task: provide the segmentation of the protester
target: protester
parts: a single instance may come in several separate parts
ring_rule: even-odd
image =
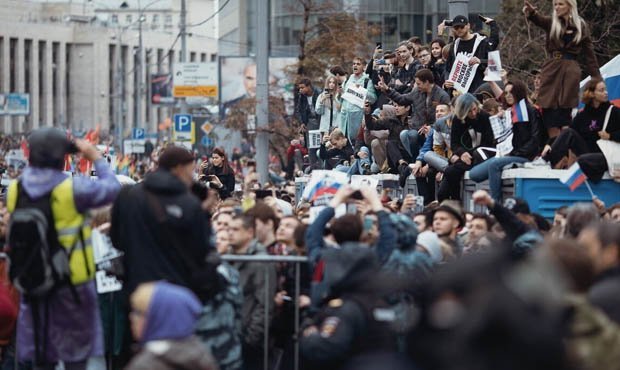
[[[316,101],[316,105],[315,108],[316,114],[320,115],[320,124],[318,129],[322,132],[330,132],[335,127],[339,121],[339,117],[341,105],[340,101],[341,99],[341,93],[339,90],[339,84],[335,76],[329,76],[325,82],[325,88]]]
[[[188,289],[164,282],[144,283],[138,286],[131,296],[131,302],[132,310],[130,315],[133,337],[143,345],[141,350],[130,362],[126,369],[134,370],[158,369],[156,370],[187,368],[202,370],[217,370],[218,366],[212,355],[205,349],[199,339],[193,335],[197,320],[201,312],[201,303]],[[175,320],[169,320],[173,316]]]
[[[488,154],[481,148],[494,148],[494,140],[488,114],[480,110],[477,99],[470,93],[457,97],[455,108],[455,116],[452,123],[450,136],[452,155],[449,160],[450,165],[445,169],[443,179],[440,185],[437,196],[439,202],[448,199],[461,200],[461,188],[460,183],[464,173],[475,165],[485,161]]]
[[[517,80],[506,83],[503,97],[505,102],[505,109],[512,109],[513,114],[511,131],[512,137],[510,145],[512,149],[507,153],[501,153],[473,167],[470,171],[470,179],[476,182],[481,182],[488,179],[492,197],[497,201],[501,201],[502,193],[502,183],[501,176],[504,168],[513,164],[518,164],[533,160],[539,153],[540,131],[540,124],[536,110],[527,102],[527,87],[523,82]]]
[[[111,203],[120,189],[120,185],[104,159],[93,145],[83,140],[68,141],[64,131],[54,128],[42,128],[33,132],[28,139],[29,151],[29,164],[20,178],[9,185],[7,197],[7,208],[11,215],[7,242],[12,263],[10,276],[24,298],[20,304],[16,343],[20,360],[31,360],[36,369],[52,369],[60,361],[64,362],[66,369],[85,369],[89,358],[103,355],[102,330],[94,281],[95,268],[90,241],[91,227],[84,221],[87,210]],[[72,178],[63,173],[65,154],[80,152],[84,159],[94,164],[99,178],[94,181],[85,177]],[[33,236],[45,232],[45,241],[56,251],[55,258],[61,264],[59,253],[67,253],[66,270],[59,269],[58,265],[50,266],[48,260],[38,262],[33,270],[32,257],[24,261],[25,256],[36,256],[35,248],[41,248]],[[46,218],[48,227],[45,231],[24,225],[18,215],[36,210]],[[42,295],[42,283],[55,288]],[[41,275],[46,271],[52,275],[51,268],[55,277]]]
[[[231,196],[235,188],[235,180],[234,173],[228,161],[226,154],[222,148],[215,148],[211,156],[211,161],[207,164],[203,164],[204,168],[203,173],[204,177],[203,181],[209,182],[209,187],[217,190],[221,199],[225,199]]]
[[[563,0],[554,3],[554,9],[551,17],[541,15],[535,7],[527,1],[524,2],[523,12],[529,21],[541,28],[547,33],[546,50],[551,57],[542,65],[540,75],[541,82],[537,105],[541,107],[543,112],[543,121],[551,139],[558,136],[562,128],[568,126],[571,121],[571,110],[578,106],[579,84],[582,74],[576,57],[580,55],[585,56],[587,73],[592,77],[600,77],[597,60],[593,48],[589,27],[579,14],[576,0]]]
[[[363,108],[355,105],[343,98],[340,117],[340,123],[339,127],[350,142],[354,141],[358,134],[361,126],[364,113]],[[369,104],[373,104],[377,100],[377,95],[375,91],[374,84],[370,83],[370,78],[364,73],[365,63],[364,59],[360,57],[353,58],[353,74],[348,77],[341,87],[345,94],[351,86],[362,87],[367,90],[366,100]]]
[[[585,85],[582,99],[585,105],[584,109],[576,115],[570,127],[562,131],[551,146],[547,145],[543,152],[543,159],[548,160],[553,168],[557,167],[571,149],[578,157],[579,165],[589,179],[596,182],[600,180],[608,167],[606,157],[602,154],[597,142],[600,139],[620,142],[620,109],[612,105],[608,100],[608,95],[605,82],[598,78],[593,78]]]

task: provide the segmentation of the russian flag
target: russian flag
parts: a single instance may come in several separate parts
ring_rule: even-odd
[[[573,191],[587,180],[585,173],[581,169],[578,163],[576,161],[559,179],[562,183],[568,186],[571,191]]]
[[[606,84],[608,92],[610,102],[620,108],[620,55],[617,56],[600,68],[600,72]],[[590,80],[590,76],[580,82],[580,88],[582,91],[586,82]],[[579,108],[583,108],[583,103],[581,103]]]
[[[521,101],[511,107],[511,112],[512,122],[513,124],[519,122],[527,122],[529,121],[529,117],[527,109],[526,101],[527,100],[523,99]]]

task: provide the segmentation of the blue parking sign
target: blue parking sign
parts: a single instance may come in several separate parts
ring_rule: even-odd
[[[132,139],[137,140],[145,139],[145,135],[146,133],[144,128],[133,128],[132,131]]]
[[[191,132],[191,129],[192,115],[188,114],[175,114],[174,117],[174,131],[177,132]]]

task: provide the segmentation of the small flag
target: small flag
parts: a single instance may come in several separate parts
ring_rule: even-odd
[[[585,173],[581,169],[578,163],[576,162],[559,178],[560,182],[561,182],[569,187],[571,191],[573,191],[587,180]]]
[[[519,122],[527,122],[529,121],[529,117],[527,109],[526,101],[527,100],[523,99],[518,103],[513,105],[511,109],[512,122],[513,124]]]

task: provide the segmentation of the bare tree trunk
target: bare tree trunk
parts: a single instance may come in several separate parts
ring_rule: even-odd
[[[303,7],[303,24],[301,32],[299,39],[300,52],[298,57],[299,61],[297,74],[301,77],[305,74],[304,64],[306,56],[305,49],[306,51],[306,38],[309,31],[309,20],[311,11],[313,7],[313,0],[300,0],[300,2]]]

